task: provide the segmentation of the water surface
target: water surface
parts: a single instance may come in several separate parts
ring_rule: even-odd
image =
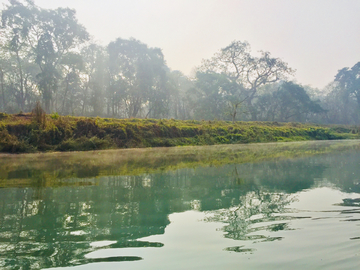
[[[131,150],[35,155],[1,156],[0,163],[0,269],[9,269],[201,269],[360,269],[360,153],[358,141],[345,142],[316,142],[238,146],[192,147],[180,148]]]

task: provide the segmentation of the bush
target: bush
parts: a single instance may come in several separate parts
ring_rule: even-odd
[[[39,101],[36,104],[35,108],[32,111],[33,121],[38,124],[39,127],[44,128],[46,125],[46,113],[42,108]]]
[[[108,137],[101,139],[95,136],[90,138],[84,136],[76,139],[71,138],[60,143],[56,150],[63,151],[82,151],[99,150],[112,148],[115,146],[113,141]]]
[[[5,119],[9,116],[5,113],[1,113],[0,111],[0,120]]]
[[[60,118],[60,115],[56,112],[54,114],[53,112],[50,116],[52,120],[53,118],[55,120]]]
[[[19,140],[16,136],[8,134],[7,130],[3,130],[1,131],[0,132],[0,152],[17,153],[28,153],[35,152],[36,148],[32,146],[23,140]]]

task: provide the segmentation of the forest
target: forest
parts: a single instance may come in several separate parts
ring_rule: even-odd
[[[261,121],[356,125],[360,123],[360,61],[352,67],[340,68],[334,79],[323,89],[316,89],[290,80],[295,71],[287,63],[265,51],[256,56],[251,52],[250,44],[245,41],[234,41],[214,54],[212,58],[203,60],[194,70],[192,76],[186,76],[179,71],[170,69],[160,48],[153,48],[134,38],[126,39],[118,38],[105,46],[93,42],[87,30],[77,20],[75,10],[67,8],[45,9],[37,6],[31,1],[11,0],[1,11],[0,46],[0,112],[11,114],[31,112],[39,101],[46,113],[77,116],[122,118],[138,118],[196,120]]]

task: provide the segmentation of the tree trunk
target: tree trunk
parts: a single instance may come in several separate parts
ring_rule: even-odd
[[[82,110],[81,114],[84,115],[84,111],[85,109],[87,96],[88,90],[88,85],[86,85],[84,93],[83,104],[82,106]]]
[[[6,104],[5,97],[5,90],[4,77],[4,73],[2,69],[0,69],[0,80],[2,95],[1,94],[2,100],[2,110],[5,111]]]
[[[234,110],[231,116],[232,116],[232,122],[234,125],[235,121],[237,112],[237,105],[236,107],[235,105]]]
[[[248,99],[248,102],[247,103],[249,111],[251,116],[251,120],[253,121],[257,121],[257,114],[255,109],[253,105],[252,104],[252,99]]]
[[[66,113],[64,112],[65,106],[66,98],[69,88],[68,78],[66,78],[66,86],[64,95],[63,99],[62,108],[62,114]]]
[[[19,53],[20,52],[16,51],[16,55],[18,64],[20,79],[20,107],[23,112],[24,109],[25,102],[24,99],[24,88],[23,73]]]

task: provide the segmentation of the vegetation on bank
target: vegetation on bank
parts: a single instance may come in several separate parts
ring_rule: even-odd
[[[260,122],[237,122],[233,123],[224,121],[206,121],[163,119],[119,119],[61,116],[55,113],[48,115],[38,106],[29,114],[11,115],[0,113],[0,152],[15,153],[43,152],[48,151],[80,151],[123,148],[164,147],[177,146],[229,144],[289,141],[314,140],[353,139],[359,138],[359,128],[354,126],[320,126],[296,123]]]

